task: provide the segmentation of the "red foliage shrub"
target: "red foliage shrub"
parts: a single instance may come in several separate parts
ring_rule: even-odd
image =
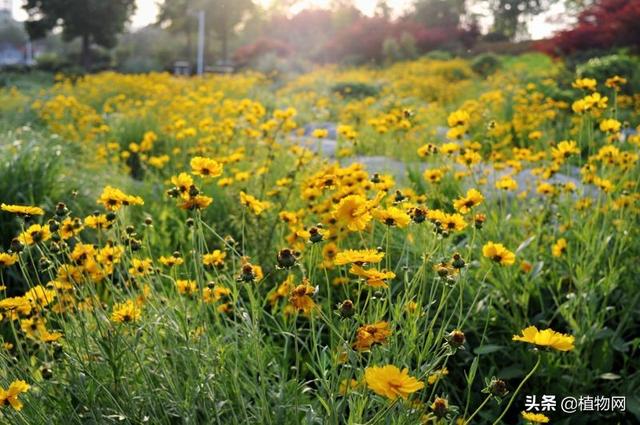
[[[640,46],[640,0],[599,0],[590,7],[586,9],[579,15],[577,24],[572,29],[560,32],[551,39],[540,42],[537,47],[540,50],[553,54],[564,54],[593,49],[608,49],[618,47],[630,47],[638,50]]]
[[[251,44],[243,46],[236,50],[233,56],[234,61],[239,64],[242,65],[246,64],[266,53],[275,53],[277,56],[282,57],[288,56],[292,50],[288,44],[279,40],[271,38],[259,38],[258,40]]]

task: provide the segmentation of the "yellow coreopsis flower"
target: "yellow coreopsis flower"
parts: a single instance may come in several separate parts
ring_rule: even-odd
[[[526,342],[541,347],[549,347],[561,351],[569,351],[573,349],[575,337],[571,335],[563,334],[555,331],[551,329],[539,330],[534,326],[530,326],[522,331],[521,335],[514,335],[512,339],[514,341]]]
[[[8,205],[3,203],[0,205],[0,209],[7,212],[16,214],[22,216],[30,216],[43,215],[45,211],[41,208],[32,206],[12,205]]]
[[[546,416],[543,414],[523,411],[521,414],[524,420],[528,421],[531,423],[539,424],[540,423],[549,423],[550,419]]]
[[[552,249],[552,255],[555,257],[559,257],[563,255],[566,251],[568,244],[566,239],[564,238],[559,238],[557,242],[553,244]]]
[[[484,196],[476,189],[469,189],[466,194],[466,196],[460,198],[454,201],[454,208],[461,213],[464,214],[468,213],[474,207],[481,204],[484,200]]]
[[[409,395],[424,388],[424,382],[418,380],[408,374],[408,369],[406,368],[401,371],[399,368],[393,365],[388,365],[380,367],[373,366],[365,369],[365,380],[368,388],[376,393],[389,399],[394,400],[399,397],[407,399]]]
[[[217,177],[221,175],[223,171],[223,165],[214,159],[197,156],[192,158],[190,162],[193,174],[203,177],[210,178]]]
[[[270,207],[270,203],[266,201],[261,201],[251,195],[247,194],[242,190],[240,193],[240,202],[244,205],[248,207],[254,214],[259,215],[265,210]]]
[[[131,299],[126,301],[115,305],[113,309],[111,317],[111,321],[115,323],[128,323],[138,321],[141,317],[141,310]]]
[[[347,250],[337,253],[334,260],[334,265],[342,265],[352,263],[360,264],[365,263],[377,263],[381,261],[385,254],[374,249],[365,249],[363,250]]]
[[[361,231],[365,229],[372,218],[369,203],[366,198],[360,195],[350,195],[340,200],[333,212],[333,217],[339,222],[345,225],[351,231]]]
[[[377,209],[373,210],[373,216],[378,220],[388,226],[396,226],[402,228],[406,227],[410,223],[411,219],[409,215],[404,211],[396,207],[390,207],[386,209]]]
[[[13,253],[9,254],[10,253],[0,252],[0,267],[8,267],[14,264],[18,261],[18,257],[17,254]]]
[[[489,242],[483,246],[483,256],[492,260],[502,265],[510,265],[514,264],[515,260],[515,254],[507,249],[502,244],[491,242]]]
[[[23,403],[17,397],[22,393],[26,393],[30,389],[30,385],[28,385],[25,381],[21,380],[14,380],[10,385],[7,390],[0,388],[0,406],[4,407],[9,403],[15,410],[20,411],[23,407]]]
[[[49,240],[51,237],[51,233],[50,229],[48,225],[43,226],[36,224],[30,226],[27,230],[23,232],[18,236],[18,240],[25,245],[31,245]]]

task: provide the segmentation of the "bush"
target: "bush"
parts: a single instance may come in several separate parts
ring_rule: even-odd
[[[363,98],[367,97],[376,96],[379,92],[379,88],[373,85],[364,83],[354,82],[342,82],[344,83],[339,83],[332,86],[331,91],[335,93],[338,93],[344,97],[349,98]]]
[[[640,45],[640,27],[638,23],[640,19],[640,2],[625,0],[599,0],[579,14],[577,23],[572,29],[558,33],[554,38],[541,42],[537,48],[550,53],[564,54],[597,49],[603,50],[620,47],[627,47],[637,50]]]
[[[501,67],[501,63],[499,58],[497,55],[490,53],[486,53],[477,56],[473,59],[471,63],[471,67],[475,73],[485,78],[490,75],[494,73]]]
[[[579,77],[587,77],[596,79],[599,83],[603,83],[607,79],[615,75],[624,76],[630,81],[624,88],[630,92],[637,91],[636,89],[640,88],[639,74],[637,70],[640,62],[635,58],[624,54],[615,54],[608,56],[593,58],[578,66],[576,70]]]

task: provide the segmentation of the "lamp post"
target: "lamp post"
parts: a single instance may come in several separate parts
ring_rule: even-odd
[[[205,11],[201,10],[197,12],[198,22],[198,36],[197,59],[197,75],[203,75],[204,71],[204,54],[205,32]]]

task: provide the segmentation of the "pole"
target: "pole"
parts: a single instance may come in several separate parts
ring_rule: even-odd
[[[197,64],[197,74],[201,76],[204,72],[204,54],[205,32],[205,10],[198,11],[198,41]]]

